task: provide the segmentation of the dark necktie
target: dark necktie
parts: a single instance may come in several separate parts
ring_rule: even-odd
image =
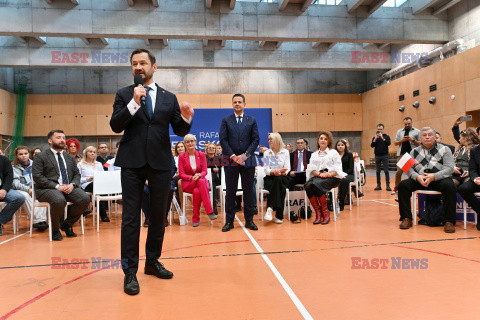
[[[60,152],[57,152],[57,157],[60,171],[61,175],[62,184],[64,185],[68,185],[69,183],[68,176],[65,165],[62,159],[61,154]]]
[[[238,126],[239,130],[241,130],[242,124],[242,116],[238,116],[237,119],[238,117]]]
[[[150,119],[152,118],[153,112],[153,106],[151,97],[149,93],[150,90],[152,90],[152,88],[147,86],[146,88],[147,92],[145,99],[145,107],[146,107],[149,118]]]

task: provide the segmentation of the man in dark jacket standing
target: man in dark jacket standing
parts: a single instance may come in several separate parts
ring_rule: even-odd
[[[184,103],[180,106],[175,95],[158,86],[154,81],[153,76],[157,69],[155,56],[146,49],[137,49],[132,52],[130,59],[133,74],[142,77],[144,85],[130,85],[119,90],[116,94],[110,126],[114,132],[123,134],[114,165],[121,168],[122,199],[123,203],[121,239],[121,255],[124,274],[124,292],[130,295],[138,294],[140,289],[136,276],[139,260],[140,216],[144,186],[147,179],[150,192],[150,204],[151,212],[146,243],[146,259],[144,273],[168,280],[173,277],[173,273],[165,268],[158,260],[161,255],[165,229],[164,222],[166,213],[171,182],[172,160],[169,126],[171,125],[174,133],[179,136],[184,136],[189,132],[194,111],[188,103]]]
[[[377,187],[373,190],[381,190],[381,168],[383,163],[383,169],[385,174],[386,182],[386,190],[391,191],[390,185],[389,174],[389,153],[388,148],[391,144],[391,140],[388,135],[383,133],[384,125],[380,123],[377,126],[377,130],[376,135],[372,138],[371,147],[374,148],[375,158],[376,171],[377,183]]]
[[[0,212],[0,236],[3,233],[2,226],[11,220],[15,212],[22,206],[25,201],[25,197],[18,192],[12,189],[13,177],[13,169],[11,164],[8,158],[0,154],[0,201],[8,203]]]

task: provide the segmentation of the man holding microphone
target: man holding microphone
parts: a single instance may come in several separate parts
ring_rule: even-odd
[[[175,95],[158,86],[153,79],[153,75],[157,68],[155,56],[145,49],[137,49],[132,52],[130,60],[136,84],[120,89],[116,95],[110,125],[113,131],[117,133],[124,132],[118,151],[114,165],[121,168],[122,197],[123,203],[121,239],[121,254],[123,270],[125,274],[124,283],[124,292],[130,295],[138,294],[140,289],[136,276],[139,258],[140,214],[144,184],[148,180],[150,191],[150,204],[151,212],[146,243],[146,259],[144,273],[168,280],[173,277],[173,273],[166,269],[158,260],[161,254],[165,229],[164,224],[171,180],[172,158],[170,147],[169,125],[171,125],[174,133],[179,136],[184,136],[189,132],[194,111],[191,105],[184,103],[180,106]]]

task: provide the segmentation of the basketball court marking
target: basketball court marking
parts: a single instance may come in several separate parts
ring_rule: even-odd
[[[245,227],[238,217],[235,216],[238,222],[259,253],[261,253],[261,256],[267,264],[274,274],[280,283],[295,305],[305,320],[306,319],[313,320],[313,318],[306,309],[295,294],[268,257],[264,252],[257,242]]]

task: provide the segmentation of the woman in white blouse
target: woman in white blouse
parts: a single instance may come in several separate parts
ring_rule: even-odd
[[[81,177],[80,183],[83,190],[87,192],[93,192],[93,183],[94,171],[104,171],[101,163],[96,160],[97,155],[96,148],[92,146],[88,146],[88,147],[84,149],[83,154],[81,161],[77,164]],[[100,217],[103,222],[110,222],[106,212],[109,204],[105,201],[100,201]]]
[[[330,213],[328,209],[325,194],[340,184],[340,180],[347,175],[342,170],[342,166],[341,157],[335,149],[332,149],[333,143],[333,137],[330,131],[320,131],[317,141],[317,145],[318,151],[314,152],[312,155],[306,171],[307,177],[307,182],[305,185],[305,190],[314,210],[316,214],[316,218],[313,223],[316,224],[328,224],[330,220]]]
[[[270,192],[267,196],[267,211],[264,217],[264,219],[272,221],[273,211],[275,211],[275,223],[283,224],[284,201],[285,203],[286,190],[289,184],[289,180],[287,174],[290,170],[290,156],[288,150],[286,149],[280,134],[278,133],[269,133],[268,140],[270,147],[264,154],[263,158],[265,174],[264,181],[264,188]]]

